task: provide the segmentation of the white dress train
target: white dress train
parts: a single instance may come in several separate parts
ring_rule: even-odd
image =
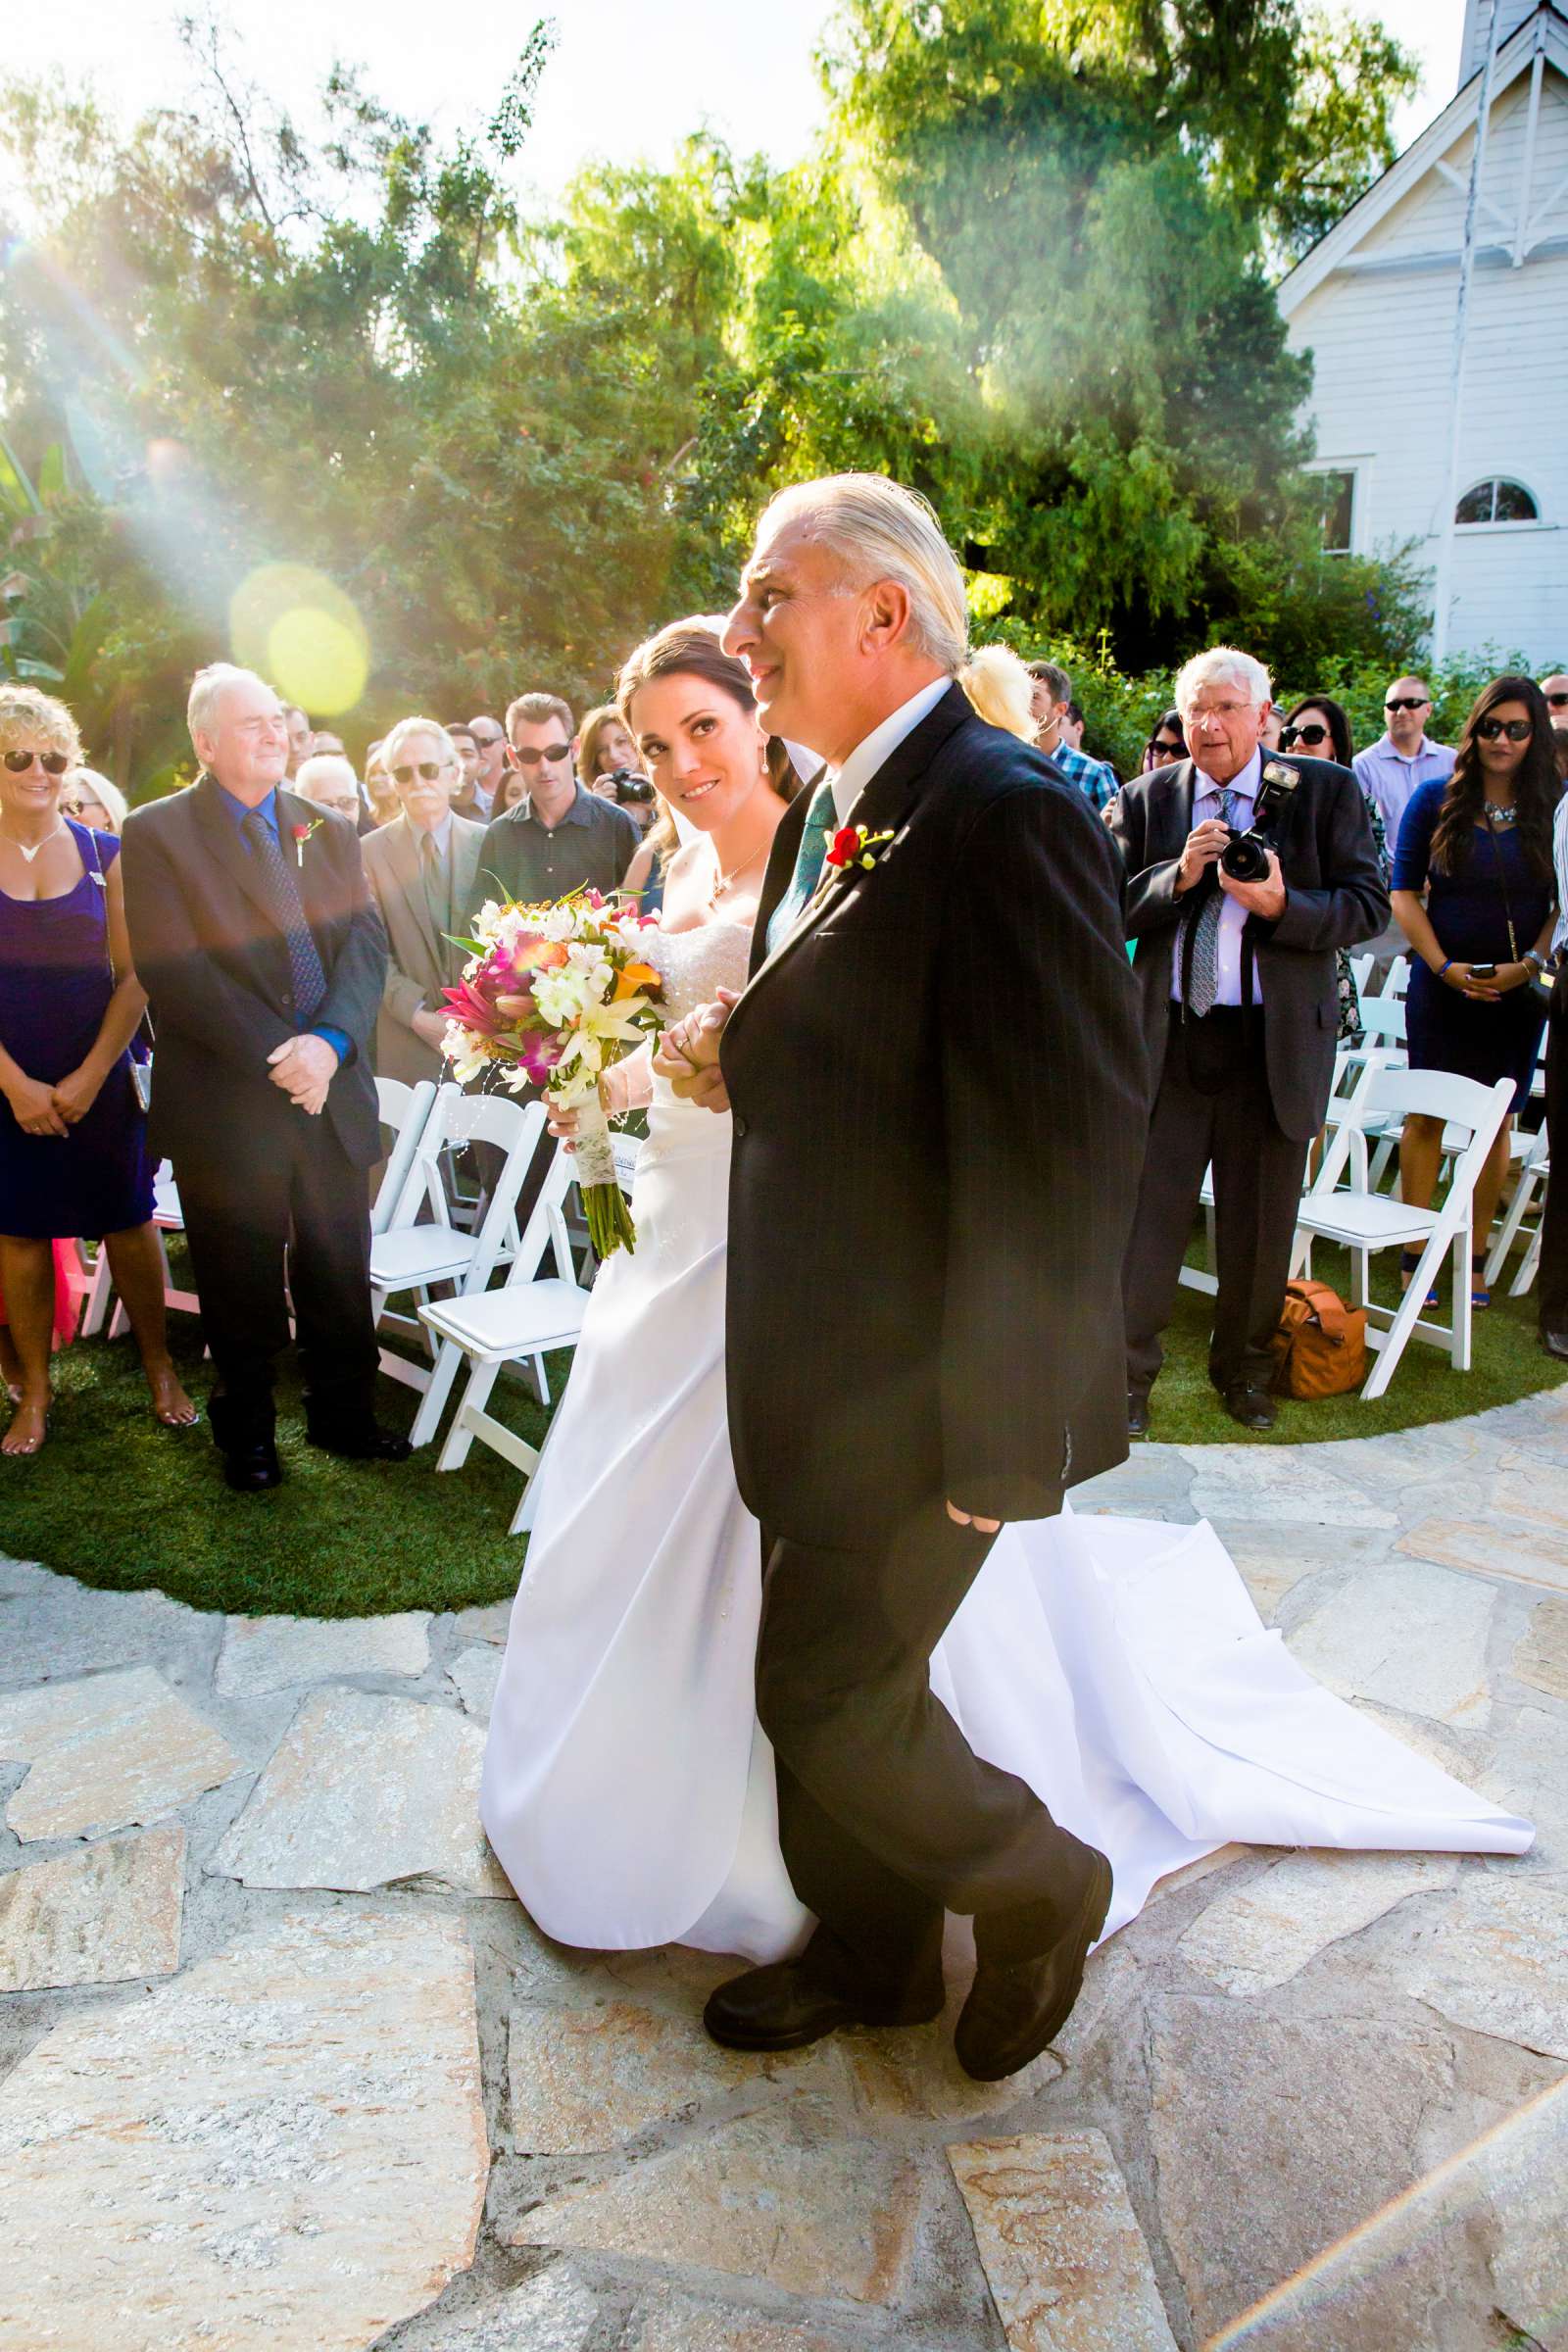
[[[602,1271],[540,1470],[535,1526],[511,1623],[484,1761],[480,1811],[493,1847],[525,1907],[547,1935],[576,1947],[628,1949],[675,1941],[765,1961],[796,1948],[810,1922],[789,1884],[779,1848],[771,1752],[755,1717],[754,1665],[760,1602],[760,1532],[737,1494],[729,1452],[723,1379],[729,1119],[678,1102],[659,1080],[633,1191],[637,1245]],[[1213,1530],[1066,1513],[1056,1520],[1005,1527],[932,1659],[932,1685],[979,1754],[1026,1779],[1059,1822],[1108,1854],[1115,1884],[1107,1936],[1136,1916],[1158,1879],[1224,1842],[1522,1853],[1534,1839],[1530,1823],[1498,1810],[1312,1682],[1260,1618]],[[674,1017],[744,979],[750,930],[721,922],[691,932],[650,935]]]

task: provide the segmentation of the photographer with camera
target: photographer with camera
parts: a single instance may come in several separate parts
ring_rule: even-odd
[[[1106,815],[1128,871],[1127,918],[1150,1054],[1153,1100],[1139,1200],[1124,1268],[1130,1431],[1142,1436],[1205,1168],[1213,1165],[1217,1289],[1209,1357],[1210,1376],[1232,1417],[1250,1430],[1273,1426],[1271,1342],[1283,1301],[1307,1149],[1322,1126],[1331,1087],[1338,1014],[1335,951],[1372,939],[1389,920],[1389,905],[1362,795],[1351,773],[1331,761],[1264,754],[1260,739],[1272,704],[1269,674],[1250,655],[1223,646],[1194,657],[1177,676],[1175,699],[1191,757],[1125,784]]]

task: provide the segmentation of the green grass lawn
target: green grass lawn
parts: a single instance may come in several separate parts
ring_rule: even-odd
[[[50,1438],[38,1457],[0,1466],[0,1549],[110,1590],[156,1588],[197,1608],[328,1617],[482,1604],[511,1595],[519,1574],[523,1544],[506,1533],[520,1488],[518,1473],[478,1445],[460,1473],[436,1475],[433,1446],[402,1467],[374,1467],[334,1460],[307,1446],[291,1358],[279,1391],[279,1438],[287,1483],[259,1497],[230,1494],[205,1423],[191,1432],[167,1432],[152,1421],[131,1342],[79,1342],[56,1357],[57,1397]],[[1369,1435],[1475,1412],[1561,1381],[1568,1373],[1535,1345],[1534,1298],[1497,1302],[1476,1321],[1475,1369],[1461,1377],[1436,1348],[1411,1345],[1385,1398],[1366,1406],[1354,1396],[1309,1403],[1283,1401],[1273,1435],[1250,1437],[1229,1420],[1205,1379],[1208,1299],[1183,1289],[1152,1404],[1152,1437],[1177,1443],[1293,1444]],[[548,1418],[522,1385],[499,1383],[491,1408],[535,1444]],[[187,1384],[204,1398],[211,1371],[195,1354],[193,1324],[173,1317],[175,1347]],[[387,1422],[407,1428],[416,1407],[412,1390],[383,1381],[378,1408]],[[1316,1270],[1345,1295],[1348,1270],[1323,1250]],[[559,1397],[570,1359],[550,1361],[552,1390]]]

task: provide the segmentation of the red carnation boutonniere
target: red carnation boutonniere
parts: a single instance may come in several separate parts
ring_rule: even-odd
[[[296,863],[302,864],[304,847],[312,836],[325,821],[322,816],[308,823],[302,822],[294,824],[291,828],[291,834],[295,846]]]
[[[878,861],[877,854],[893,839],[892,831],[870,834],[859,826],[846,826],[831,836],[823,866],[834,874],[844,874],[857,866],[869,871]]]

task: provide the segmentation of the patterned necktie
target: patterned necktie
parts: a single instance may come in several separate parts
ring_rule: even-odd
[[[1218,943],[1221,916],[1226,901],[1215,879],[1204,893],[1191,921],[1192,953],[1188,971],[1186,1000],[1190,1012],[1201,1018],[1213,1009],[1218,988]],[[1229,826],[1235,823],[1236,798],[1228,788],[1223,793],[1219,819]]]
[[[324,970],[313,935],[306,920],[298,883],[278,840],[260,809],[252,809],[243,817],[243,830],[262,876],[273,915],[287,947],[295,1013],[302,1028],[309,1027],[327,993]]]
[[[826,778],[818,784],[810,801],[790,885],[770,919],[767,936],[768,954],[776,953],[811,900],[821,876],[827,851],[829,830],[837,825],[832,783]]]

